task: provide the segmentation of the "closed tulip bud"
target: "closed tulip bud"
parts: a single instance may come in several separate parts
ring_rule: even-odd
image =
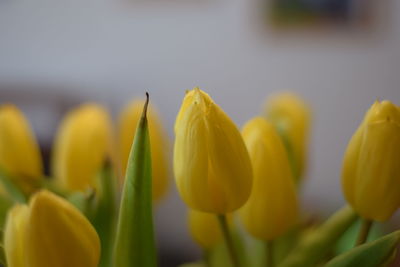
[[[388,101],[377,102],[372,105],[367,113],[363,121],[351,139],[345,152],[342,173],[342,187],[347,201],[351,204],[355,211],[365,219],[379,221],[384,221],[388,220],[400,205],[400,108]]]
[[[176,120],[175,126],[174,169],[176,182],[180,195],[190,208],[200,211],[221,214],[231,212],[241,207],[247,200],[251,191],[252,179],[252,171],[249,156],[239,131],[235,125],[219,106],[214,103],[210,96],[196,88],[186,94]]]
[[[8,213],[7,218],[5,226],[4,239],[4,249],[8,267],[23,267],[27,266],[26,261],[25,246],[24,248],[26,232],[27,220],[29,213],[29,209],[27,205],[22,205],[16,204]]]
[[[40,185],[42,178],[42,162],[39,148],[34,136],[28,123],[21,111],[12,105],[4,105],[0,107],[0,168],[4,170],[14,181],[21,189],[25,194],[32,193]]]
[[[249,199],[245,205],[241,210],[241,215],[244,225],[250,234],[257,238],[265,240],[272,240],[278,237],[287,231],[296,222],[298,211],[298,204],[296,190],[289,163],[287,153],[281,140],[274,127],[260,116],[249,121],[244,127],[242,133],[244,140],[250,155],[254,173],[253,188]]]
[[[53,155],[53,174],[61,186],[69,190],[76,191],[83,191],[90,187],[96,187],[96,177],[103,165],[105,161],[111,157],[111,123],[108,114],[104,108],[95,104],[85,104],[69,112],[61,124],[58,131],[55,141],[55,151]]]
[[[206,213],[193,210],[189,210],[188,217],[189,228],[192,238],[204,249],[211,249],[215,245],[222,240],[222,235],[218,220],[216,215],[212,213]]]
[[[299,97],[291,93],[281,93],[283,94],[278,94],[268,99],[265,108],[265,112],[268,119],[279,131],[280,134],[283,135],[284,141],[289,153],[290,160],[292,160],[293,170],[296,181],[302,177],[306,163],[308,139],[311,115],[309,106]]]
[[[147,112],[151,150],[152,164],[152,174],[153,178],[152,183],[152,194],[153,200],[159,200],[165,193],[167,189],[169,172],[168,167],[168,140],[167,135],[162,125],[158,115],[154,107],[150,105]],[[143,110],[144,101],[139,101],[137,100],[128,105],[121,113],[119,123],[119,150],[123,171],[125,172],[130,152],[137,126]]]
[[[37,193],[32,197],[29,205],[19,205],[10,210],[7,219],[4,243],[8,267],[80,267],[97,267],[100,255],[100,243],[98,235],[86,217],[82,214],[71,204],[65,200],[48,191],[44,190]]]

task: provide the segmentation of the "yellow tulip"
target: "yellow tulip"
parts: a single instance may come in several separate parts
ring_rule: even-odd
[[[111,124],[109,116],[106,110],[101,106],[94,104],[84,104],[68,113],[59,128],[55,141],[55,150],[53,156],[53,174],[61,186],[69,190],[83,191],[90,187],[96,187],[96,177],[105,162],[111,158]]]
[[[26,256],[24,244],[25,244],[26,229],[28,216],[29,216],[29,209],[27,205],[22,205],[16,204],[8,213],[7,218],[5,226],[4,239],[4,249],[8,267],[22,267],[26,266]]]
[[[21,111],[12,105],[4,105],[0,107],[0,166],[14,181],[22,190],[25,193],[32,193],[41,183],[43,170],[41,157],[39,148],[28,122]]]
[[[309,106],[301,98],[294,94],[290,93],[281,93],[269,98],[265,106],[265,112],[268,119],[280,132],[282,134],[289,153],[289,156],[293,162],[294,176],[296,181],[302,177],[306,163],[309,130],[310,124],[310,119],[311,115]]]
[[[167,135],[162,125],[158,115],[154,107],[150,105],[147,112],[147,116],[149,127],[152,163],[152,173],[153,177],[152,186],[152,191],[153,200],[159,200],[166,192],[168,185],[168,144],[168,140]],[[136,130],[137,125],[140,119],[143,109],[144,101],[136,100],[129,104],[121,113],[119,123],[119,150],[122,163],[123,172],[125,172],[131,148]]]
[[[250,155],[254,173],[253,189],[249,199],[245,205],[241,210],[241,215],[244,225],[250,234],[257,238],[265,240],[272,240],[278,237],[284,233],[296,222],[298,211],[298,203],[295,186],[287,154],[284,146],[278,134],[273,126],[264,119],[260,117],[256,117],[248,122],[244,127],[242,133],[244,140]]]
[[[175,127],[174,166],[175,178],[179,193],[188,206],[193,209],[200,211],[221,214],[231,212],[241,207],[249,197],[252,183],[252,171],[249,156],[239,131],[236,126],[220,107],[213,102],[209,95],[197,88],[196,88],[186,94],[176,120]]]
[[[29,205],[18,205],[11,209],[8,215],[5,233],[5,243],[4,243],[8,267],[80,267],[97,267],[100,255],[100,240],[95,230],[83,214],[67,201],[46,190],[44,190],[35,194],[32,198]]]
[[[192,238],[204,249],[210,249],[219,242],[222,241],[222,235],[218,220],[216,215],[212,213],[206,213],[193,210],[189,210],[188,216],[188,220],[189,228]]]
[[[372,105],[367,113],[363,121],[351,139],[346,150],[344,157],[342,173],[342,187],[347,201],[351,204],[355,211],[365,219],[379,221],[384,221],[388,220],[400,205],[400,166],[399,162],[400,156],[400,108],[388,101],[377,102]]]

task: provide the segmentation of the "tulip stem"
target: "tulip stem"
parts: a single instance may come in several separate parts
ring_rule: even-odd
[[[363,219],[361,223],[361,226],[356,244],[355,246],[357,246],[361,245],[367,241],[368,235],[370,231],[373,221],[371,220]]]
[[[208,249],[204,249],[203,252],[203,261],[205,265],[205,266],[210,267],[212,267],[212,264],[210,258],[210,251]]]
[[[234,267],[238,267],[240,266],[236,251],[235,250],[233,241],[227,222],[226,215],[224,214],[221,214],[217,215],[221,230],[223,234],[224,239],[232,262],[232,266]]]
[[[270,241],[266,241],[265,244],[265,248],[266,266],[269,267],[273,267],[275,266],[274,255],[274,244],[272,240]]]

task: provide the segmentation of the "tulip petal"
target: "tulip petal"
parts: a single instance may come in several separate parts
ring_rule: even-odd
[[[26,228],[28,221],[29,209],[27,205],[23,205],[17,204],[10,210],[7,217],[7,221],[5,226],[4,241],[4,246],[6,257],[8,267],[26,267],[25,260],[26,253],[24,245],[25,244]]]
[[[252,172],[250,160],[242,138],[237,128],[227,115],[212,100],[208,95],[199,89],[196,88],[186,94],[177,118],[175,125],[174,168],[175,178],[179,193],[185,202],[193,209],[205,212],[222,214],[232,212],[244,204],[250,194],[252,177]]]
[[[362,127],[359,127],[351,139],[347,147],[344,157],[343,161],[342,174],[342,188],[347,201],[353,206],[355,202],[355,192],[357,180],[357,167],[361,145],[362,139]]]
[[[357,170],[358,174],[357,186],[355,190],[355,204],[360,215],[365,218],[380,221],[387,221],[400,205],[400,166],[399,162],[400,156],[400,125],[394,122],[389,121],[381,122],[368,124],[365,128],[365,133]]]
[[[26,255],[25,257],[29,267],[72,267],[97,267],[100,256],[100,240],[95,230],[88,220],[71,204],[64,199],[48,191],[44,190],[35,194],[31,201],[29,206],[30,210],[28,219],[26,239]]]
[[[98,105],[89,103],[71,111],[62,122],[55,140],[52,166],[54,175],[59,184],[64,188],[75,191],[84,191],[90,187],[96,187],[96,177],[101,169],[104,162],[111,157],[111,123],[108,115],[105,109]]]
[[[248,153],[241,136],[236,126],[222,110],[215,106],[211,106],[207,121],[209,133],[209,145],[208,149],[209,157],[208,180],[210,192],[216,208],[221,213],[234,211],[243,205],[248,198],[251,190],[252,182],[252,166],[251,166]]]
[[[21,111],[12,105],[4,105],[0,107],[0,167],[10,176],[7,178],[12,178],[14,183],[27,195],[35,191],[40,185],[43,176],[42,163],[39,147],[32,132],[28,122]]]
[[[242,134],[251,158],[254,174],[254,185],[249,199],[241,211],[242,218],[247,229],[253,236],[265,240],[273,240],[288,230],[297,221],[298,207],[298,203],[294,181],[286,151],[282,142],[274,127],[261,117],[256,117],[248,122],[244,127]]]
[[[213,205],[211,197],[208,188],[207,176],[208,174],[208,155],[207,151],[209,147],[207,129],[201,109],[197,106],[201,104],[194,102],[191,106],[187,107],[183,114],[182,110],[178,116],[182,119],[177,120],[175,131],[176,136],[174,150],[174,169],[177,187],[183,199],[190,207],[196,207],[200,210],[208,211],[212,209]],[[205,207],[205,209],[199,207]]]

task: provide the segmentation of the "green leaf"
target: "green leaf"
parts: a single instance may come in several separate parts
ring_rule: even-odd
[[[213,267],[231,267],[232,265],[230,256],[225,243],[222,242],[217,244],[210,250],[209,255],[209,260],[210,264],[209,265]]]
[[[101,257],[99,267],[111,267],[111,257],[114,239],[114,231],[116,212],[116,195],[115,191],[116,189],[115,182],[116,180],[113,174],[113,171],[110,164],[106,164],[99,176],[100,184],[100,191],[97,195],[97,201],[94,205],[92,213],[90,219],[97,232],[99,235],[101,242]]]
[[[192,263],[187,263],[177,266],[180,267],[208,267],[208,266],[201,262],[194,262]]]
[[[8,210],[12,207],[14,203],[8,198],[2,195],[0,195],[0,229],[3,229],[3,227],[5,223],[8,212]],[[2,240],[1,238],[0,240]]]
[[[358,237],[361,225],[362,220],[358,218],[357,222],[352,225],[342,236],[338,241],[335,250],[335,255],[338,255],[348,251],[349,250],[353,248]],[[382,224],[374,223],[369,232],[368,235],[367,241],[372,241],[384,236],[384,230],[382,226]]]
[[[285,260],[284,259],[278,267],[292,267],[303,266],[301,267],[315,266],[333,249],[337,241],[350,226],[356,221],[357,217],[355,213],[350,207],[346,206],[335,213],[324,223],[315,230],[307,234],[301,238],[297,246],[292,251]]]
[[[40,187],[44,188],[64,198],[67,198],[70,193],[71,195],[71,192],[70,192],[64,188],[61,187],[54,178],[50,177],[44,176],[41,182],[41,183]]]
[[[26,203],[27,199],[26,197],[16,184],[11,180],[13,180],[10,175],[9,175],[2,169],[0,169],[0,182],[3,186],[9,195],[14,201],[22,203]]]
[[[209,266],[208,267],[232,267],[231,259],[227,247],[225,243],[221,241],[215,245],[206,252],[208,259],[207,261]],[[237,256],[240,266],[249,266],[248,262],[251,260],[247,258],[246,244],[244,239],[243,234],[237,225],[233,222],[229,225],[229,229]]]
[[[148,124],[146,116],[148,102],[148,95],[146,92],[147,100],[142,115],[137,128],[129,158],[120,206],[120,211],[118,221],[117,232],[114,251],[114,267],[156,267],[157,263],[152,216],[152,196],[150,140],[149,141]]]
[[[93,215],[93,209],[95,198],[95,191],[92,189],[90,189],[84,192],[74,192],[66,197],[67,200],[78,209],[90,220]]]
[[[0,246],[0,264],[3,266],[7,266],[6,261],[5,251],[4,246],[2,243]]]
[[[347,252],[340,255],[336,257],[326,264],[325,267],[350,267],[354,266],[373,267],[377,267],[382,266],[386,264],[393,259],[393,257],[396,251],[396,248],[400,241],[400,231],[396,231],[383,237],[376,240],[359,246],[352,249]]]

